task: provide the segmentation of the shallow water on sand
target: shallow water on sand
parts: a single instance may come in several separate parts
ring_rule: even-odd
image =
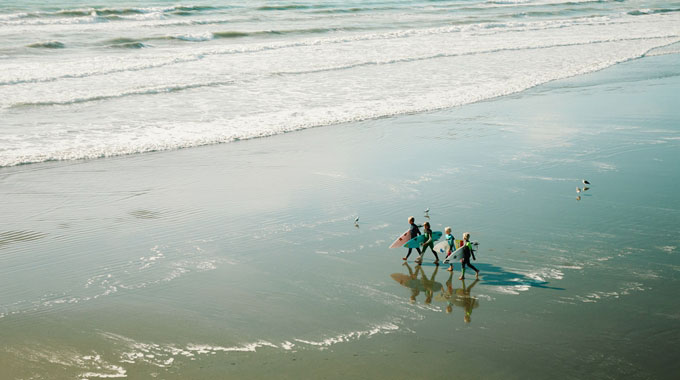
[[[680,56],[648,57],[579,78],[556,82],[510,97],[449,110],[311,130],[264,139],[196,149],[101,160],[22,166],[0,170],[2,199],[0,229],[0,363],[5,378],[169,378],[356,377],[360,378],[427,377],[541,378],[557,374],[565,378],[672,378],[679,369],[675,358],[679,341],[680,305],[673,292],[678,288],[680,204],[676,189],[678,182],[678,99]],[[407,228],[406,218],[412,214],[422,224],[426,207],[435,231],[450,224],[457,238],[466,230],[481,244],[475,263],[483,273],[480,281],[459,281],[460,264],[452,274],[433,264],[429,253],[422,267],[402,263],[403,251],[385,248]],[[589,190],[576,194],[583,177],[593,182]]]

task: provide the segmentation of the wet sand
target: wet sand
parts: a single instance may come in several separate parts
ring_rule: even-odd
[[[439,112],[404,116],[307,130],[278,136],[200,148],[96,160],[28,165],[0,170],[0,296],[0,365],[6,378],[62,379],[115,377],[135,379],[303,378],[547,378],[673,378],[680,369],[675,359],[680,337],[680,303],[675,295],[680,269],[679,127],[680,56],[670,55],[632,61],[600,72],[541,86],[517,95]],[[480,282],[458,280],[460,263],[453,274],[435,266],[430,252],[421,268],[402,262],[403,251],[386,248],[407,228],[406,218],[413,214],[421,224],[427,207],[434,231],[451,225],[457,239],[467,230],[481,245],[475,263],[483,273]],[[593,182],[589,190],[576,194],[583,177]]]

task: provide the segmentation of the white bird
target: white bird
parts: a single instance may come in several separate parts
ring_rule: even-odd
[[[354,224],[358,224],[359,218],[359,216],[357,216],[354,221],[356,223]]]
[[[426,208],[424,212],[427,214],[428,212],[429,214],[430,209],[428,208]]]
[[[576,187],[576,192],[579,193],[581,192],[581,189],[578,187]]]
[[[588,180],[584,179],[583,178],[582,183],[585,185],[590,185],[590,182]]]

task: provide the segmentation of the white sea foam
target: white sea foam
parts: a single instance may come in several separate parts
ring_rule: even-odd
[[[559,265],[558,268],[567,269],[580,270],[584,268],[582,266],[574,265]]]
[[[506,294],[519,295],[521,291],[522,292],[528,291],[531,287],[529,284],[517,284],[519,285],[499,286],[492,288],[492,290],[501,293]]]
[[[545,282],[550,279],[563,279],[564,273],[557,269],[553,268],[544,268],[542,269],[525,273],[526,277],[532,280],[540,282]]]
[[[659,249],[667,253],[673,253],[677,248],[677,246],[669,246],[671,245],[667,246],[657,247]]]
[[[373,325],[368,328],[316,339],[306,338],[293,338],[277,343],[262,339],[247,343],[235,345],[220,345],[200,343],[195,343],[183,345],[150,343],[140,342],[128,337],[112,333],[104,332],[99,335],[110,341],[124,346],[119,362],[128,364],[145,363],[160,368],[170,368],[179,358],[186,358],[192,360],[204,355],[226,354],[242,352],[256,352],[260,349],[276,349],[286,351],[309,349],[324,350],[333,345],[355,341],[361,339],[371,338],[376,335],[393,333],[399,330],[399,325],[390,322]],[[114,367],[107,364],[107,369],[111,370],[120,368],[125,373],[123,367]],[[98,356],[91,360],[101,360]],[[116,374],[122,372],[112,372]]]
[[[618,290],[609,290],[611,291],[600,290],[591,292],[583,296],[577,295],[569,298],[569,299],[579,301],[585,303],[593,303],[609,299],[617,299],[629,295],[634,292],[639,292],[647,290],[643,283],[635,282],[627,282],[620,285]]]
[[[415,12],[406,27],[386,29],[376,25],[373,30],[320,34],[314,30],[328,30],[328,26],[308,16],[295,14],[309,24],[304,34],[257,34],[268,29],[256,22],[244,31],[224,32],[240,38],[215,39],[219,31],[202,25],[164,26],[165,22],[178,22],[171,13],[184,8],[82,9],[46,17],[3,16],[0,35],[21,36],[32,27],[49,42],[59,33],[63,49],[44,49],[46,54],[18,55],[0,61],[0,112],[4,124],[0,135],[0,167],[45,161],[94,158],[198,146],[273,135],[308,128],[409,113],[443,109],[515,93],[549,81],[587,73],[642,56],[661,47],[675,44],[680,40],[679,13],[583,15],[577,17],[506,19],[489,22],[432,26],[420,23],[440,16]],[[132,52],[113,50],[89,54],[87,48],[116,45],[121,41],[136,46],[161,45]],[[109,36],[98,41],[83,41],[70,37],[84,34]],[[32,22],[91,23],[87,25],[28,25]],[[608,163],[599,163],[598,170],[617,170]],[[412,180],[418,183],[435,178],[428,175]],[[132,22],[139,32],[133,35],[129,29]],[[291,24],[281,30],[301,29]]]
[[[127,371],[123,366],[110,362],[94,351],[86,354],[79,353],[78,351],[65,347],[56,347],[52,348],[40,345],[33,346],[28,345],[24,348],[14,350],[10,349],[6,350],[26,361],[41,365],[48,363],[61,367],[63,369],[72,370],[76,372],[72,378],[84,379],[107,378],[127,378]],[[32,378],[44,378],[37,374]]]
[[[321,340],[308,340],[296,338],[295,341],[305,344],[321,348],[325,348],[335,344],[357,340],[363,337],[370,337],[380,333],[384,334],[396,331],[400,328],[392,323],[387,323],[385,324],[379,325],[367,330],[360,330],[325,338]]]
[[[202,344],[191,344],[186,347],[187,351],[196,353],[197,354],[213,354],[219,352],[256,352],[258,348],[265,347],[278,348],[279,346],[267,341],[261,340],[256,342],[247,344],[240,346],[233,346],[227,347],[221,346],[217,346]]]

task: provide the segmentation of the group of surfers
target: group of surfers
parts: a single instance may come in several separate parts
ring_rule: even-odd
[[[423,256],[429,247],[435,257],[435,265],[439,266],[439,258],[434,248],[434,242],[433,233],[430,227],[430,223],[426,221],[422,226],[416,225],[415,218],[412,216],[407,219],[410,225],[410,240],[421,234],[419,227],[423,227],[423,234],[425,239],[420,248],[415,248],[420,256],[415,260],[416,264],[421,265]],[[460,261],[462,266],[462,273],[459,279],[464,279],[466,267],[473,269],[476,274],[476,278],[479,278],[479,270],[470,263],[470,256],[474,261],[476,259],[472,245],[469,240],[471,235],[466,231],[463,235],[463,239],[460,243],[460,247],[464,247],[463,252],[463,256]],[[445,237],[450,247],[447,253],[447,258],[455,249],[455,239],[452,233],[451,227],[445,227]],[[413,248],[409,248],[407,254],[403,259],[404,261],[408,260]],[[451,261],[448,271],[453,271],[453,264]]]

